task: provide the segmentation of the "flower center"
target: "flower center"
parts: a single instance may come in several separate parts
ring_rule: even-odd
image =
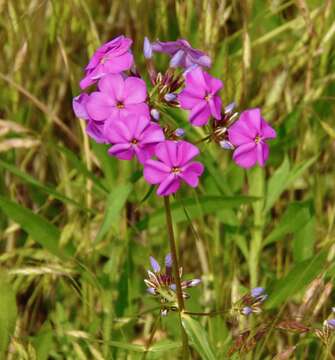
[[[124,108],[124,104],[121,102],[117,102],[116,107],[119,109],[123,109]]]
[[[258,135],[257,135],[254,140],[257,145],[261,140],[261,137]]]
[[[136,139],[132,139],[131,142],[131,144],[136,145],[138,144],[138,140]]]
[[[179,174],[181,171],[182,170],[178,167],[172,167],[171,172],[171,173],[175,174]]]
[[[205,97],[205,99],[206,101],[210,101],[212,98],[212,94],[207,94]]]

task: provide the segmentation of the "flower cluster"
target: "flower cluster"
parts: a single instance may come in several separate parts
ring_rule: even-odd
[[[322,329],[316,329],[315,332],[316,336],[326,345],[328,345],[332,336],[335,332],[335,318],[330,318],[332,319],[328,319],[324,320]],[[334,315],[335,311],[335,307],[332,308],[332,312]]]
[[[264,288],[260,287],[257,287],[252,289],[249,293],[243,296],[232,308],[232,313],[236,314],[237,313],[242,314],[240,315],[248,316],[254,313],[256,314],[261,312],[262,311],[261,307],[264,302],[268,297],[266,293]]]
[[[212,76],[205,70],[211,66],[211,59],[203,52],[193,48],[186,40],[180,39],[176,41],[166,42],[157,41],[152,43],[145,37],[143,51],[151,84],[147,84],[136,69],[131,48],[132,40],[120,35],[97,49],[85,69],[85,74],[79,85],[84,90],[91,88],[91,92],[84,92],[73,99],[73,108],[77,117],[86,120],[86,130],[88,135],[97,142],[110,145],[108,154],[122,160],[129,160],[136,158],[143,167],[145,180],[151,185],[158,185],[157,195],[166,196],[177,192],[183,182],[194,188],[199,185],[199,177],[204,173],[204,167],[200,162],[192,160],[199,155],[199,149],[185,138],[185,132],[168,113],[169,106],[187,110],[189,122],[196,127],[202,126],[208,133],[205,139],[217,144],[226,149],[234,150],[233,159],[241,167],[248,168],[258,164],[263,167],[269,155],[269,147],[266,141],[275,138],[276,132],[264,121],[259,108],[246,110],[238,117],[238,113],[233,113],[234,103],[223,108],[220,93],[224,87],[222,81]],[[170,57],[169,68],[163,73],[157,72],[152,56],[157,52],[166,54]]]
[[[165,271],[161,269],[161,267],[157,261],[152,257],[150,257],[150,261],[153,272],[149,270],[147,271],[148,275],[148,279],[145,279],[144,281],[148,288],[148,292],[153,295],[158,297],[161,305],[161,312],[162,316],[166,316],[169,310],[176,310],[178,306],[176,294],[176,286],[172,271],[172,261],[171,254],[168,254],[165,258]],[[184,290],[191,287],[197,286],[201,281],[200,279],[195,279],[191,280],[181,281],[182,294],[184,299],[187,299],[189,296]],[[179,277],[182,278],[182,267],[179,270]]]

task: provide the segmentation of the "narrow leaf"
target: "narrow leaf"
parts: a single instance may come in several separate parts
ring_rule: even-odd
[[[198,352],[202,359],[209,360],[215,360],[216,357],[212,348],[209,342],[207,333],[204,329],[199,323],[199,322],[195,320],[189,316],[182,314],[182,323],[185,330],[188,336],[191,346]]]
[[[0,195],[0,207],[5,214],[11,219],[17,223],[38,243],[53,254],[63,259],[66,255],[70,256],[73,252],[72,248],[69,246],[62,250],[58,247],[60,235],[59,229],[39,215],[35,214],[30,210]]]

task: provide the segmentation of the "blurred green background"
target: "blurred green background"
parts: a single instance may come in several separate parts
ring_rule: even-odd
[[[105,146],[93,143],[85,136],[84,125],[72,113],[72,98],[80,92],[78,84],[88,59],[100,44],[120,34],[125,34],[134,40],[133,48],[138,68],[143,71],[145,67],[142,51],[143,38],[166,40],[185,38],[194,46],[209,53],[213,59],[211,74],[222,79],[225,85],[222,97],[225,105],[235,100],[239,110],[261,106],[263,115],[277,131],[278,137],[271,144],[270,161],[263,172],[258,168],[246,172],[233,164],[230,153],[209,144],[203,145],[201,161],[207,166],[198,191],[184,188],[173,202],[173,214],[182,264],[187,277],[201,277],[203,285],[190,291],[191,298],[187,303],[188,310],[203,311],[226,309],[253,286],[264,286],[270,295],[263,313],[248,320],[232,320],[222,316],[197,318],[205,333],[199,344],[193,339],[191,358],[225,359],[236,335],[244,329],[270,324],[267,334],[255,341],[249,353],[244,349],[231,356],[236,359],[271,359],[292,349],[292,359],[311,359],[332,358],[332,341],[327,350],[310,330],[305,336],[296,331],[278,331],[272,326],[279,318],[318,327],[330,313],[334,280],[335,158],[335,123],[334,119],[335,79],[335,3],[331,0],[245,0],[241,1],[101,0],[0,0],[0,290],[0,355],[5,359],[142,359],[178,358],[179,336],[175,313],[161,320],[146,354],[147,343],[158,315],[157,304],[146,292],[143,280],[149,267],[149,254],[162,261],[168,249],[162,199],[152,196],[142,201],[150,188],[140,177],[140,168],[108,157]],[[157,66],[162,70],[167,63],[166,58],[157,56]],[[201,348],[207,348],[207,353],[201,356]]]

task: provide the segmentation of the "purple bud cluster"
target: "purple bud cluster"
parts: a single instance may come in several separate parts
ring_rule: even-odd
[[[174,310],[178,308],[178,304],[176,294],[176,287],[175,280],[173,276],[172,267],[172,258],[170,253],[165,258],[165,267],[164,271],[154,257],[150,257],[150,261],[152,270],[147,271],[148,275],[148,279],[143,280],[146,284],[148,293],[155,296],[159,299],[161,306],[161,315],[166,316],[169,310]],[[189,295],[184,291],[188,288],[197,286],[201,283],[201,279],[193,279],[189,280],[181,281],[182,296],[185,299],[189,298]],[[182,268],[180,268],[179,273],[180,279],[182,276]]]

